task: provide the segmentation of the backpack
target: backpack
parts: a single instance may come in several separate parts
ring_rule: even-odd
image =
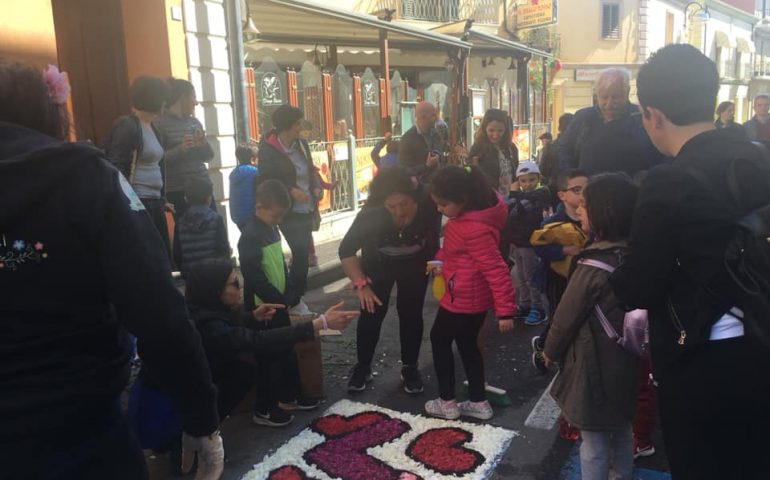
[[[761,163],[747,158],[734,158],[729,164],[726,171],[729,199],[740,212],[744,212],[749,208],[754,208],[734,221],[735,232],[728,243],[723,256],[724,266],[734,282],[736,288],[732,289],[729,302],[707,286],[703,285],[707,292],[723,304],[735,305],[744,315],[738,318],[743,322],[746,335],[756,339],[764,345],[770,348],[770,204],[745,206],[746,201],[739,179],[738,169],[743,166],[754,167],[757,171],[765,174],[765,179],[770,179],[770,159],[765,145],[754,143],[762,154]],[[688,168],[687,173],[714,194],[719,195],[719,191],[702,171]]]
[[[649,353],[649,333],[648,314],[647,310],[639,309],[626,312],[623,321],[623,327],[622,336],[616,331],[598,304],[594,304],[594,313],[608,337],[628,352],[640,357],[646,357]],[[610,273],[614,272],[615,268],[604,262],[592,259],[580,259],[578,264],[600,269]]]

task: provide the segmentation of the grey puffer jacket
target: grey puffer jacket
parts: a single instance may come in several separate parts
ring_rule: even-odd
[[[561,369],[551,389],[551,394],[562,409],[562,414],[568,422],[582,430],[616,430],[626,427],[633,419],[638,389],[639,358],[626,351],[607,336],[593,312],[594,305],[598,303],[616,331],[621,332],[624,314],[619,301],[608,284],[609,273],[594,267],[576,264],[565,292],[557,308],[545,347],[545,353],[551,359],[559,362]],[[613,266],[619,265],[626,250],[625,242],[596,242],[576,258],[588,258],[598,260]]]

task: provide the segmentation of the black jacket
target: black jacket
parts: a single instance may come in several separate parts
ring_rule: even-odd
[[[663,372],[666,366],[682,359],[708,341],[712,325],[732,306],[741,306],[729,301],[734,284],[724,266],[723,259],[725,248],[734,231],[732,222],[749,211],[739,211],[730,204],[727,197],[726,169],[731,158],[761,158],[762,152],[735,129],[711,130],[698,135],[685,143],[671,166],[661,166],[652,170],[641,187],[629,241],[629,255],[625,262],[611,277],[611,283],[617,295],[628,308],[649,308],[653,365],[657,374]],[[740,179],[747,203],[755,207],[770,203],[770,177],[762,172],[749,171]],[[698,169],[711,179],[726,196],[716,199],[711,192],[686,173],[686,169]],[[683,344],[679,346],[680,330],[674,325],[673,310],[687,333]],[[724,301],[719,301],[706,291],[704,284],[721,295]]]
[[[400,166],[406,169],[416,176],[423,178],[432,173],[436,167],[428,167],[426,163],[428,155],[431,152],[438,154],[442,153],[444,148],[441,141],[441,137],[435,129],[432,129],[426,137],[418,131],[416,126],[413,126],[402,135],[397,159]]]
[[[187,271],[191,263],[209,258],[230,258],[230,249],[223,218],[207,205],[194,205],[189,207],[175,225],[174,250],[175,261],[183,273]]]
[[[267,354],[283,351],[295,343],[313,339],[315,335],[312,322],[304,322],[288,327],[270,330],[256,330],[248,327],[255,322],[250,312],[237,312],[206,309],[191,305],[190,309],[191,315],[201,336],[214,381],[227,376],[229,367],[239,362],[239,354],[244,353]]]
[[[0,122],[0,206],[0,258],[0,289],[3,300],[0,305],[0,442],[65,432],[74,443],[109,414],[128,380],[130,343],[126,332],[136,335],[142,361],[150,366],[180,412],[185,430],[194,436],[208,435],[218,427],[215,393],[199,336],[189,318],[183,298],[173,283],[167,253],[151,220],[129,185],[98,149],[82,144],[67,144],[20,126]]]
[[[422,268],[427,260],[432,260],[439,247],[440,214],[429,196],[423,191],[418,191],[418,209],[413,221],[401,230],[393,224],[391,216],[383,206],[366,206],[358,214],[339,245],[338,253],[340,259],[354,257],[361,250],[361,265],[364,273],[368,276],[375,276],[387,267],[398,266],[398,262],[409,262]]]
[[[244,281],[244,303],[246,311],[251,311],[256,308],[255,295],[266,303],[281,304],[289,306],[295,306],[299,301],[290,279],[285,263],[281,257],[281,272],[266,272],[263,263],[266,253],[270,254],[269,250],[281,249],[281,237],[277,227],[270,226],[255,217],[251,217],[245,224],[238,245],[240,266]],[[277,276],[283,275],[285,283],[284,293],[280,291],[270,279],[268,275]]]
[[[123,174],[125,178],[131,181],[132,173],[135,167],[134,156],[137,158],[142,154],[144,144],[143,139],[143,132],[140,121],[135,115],[126,115],[119,118],[114,122],[103,148],[109,161]],[[166,170],[164,157],[159,164],[163,181],[163,186],[161,190],[161,197],[165,199]],[[153,130],[158,134],[153,125]]]
[[[258,157],[259,175],[256,180],[256,185],[271,179],[280,181],[289,190],[297,185],[297,172],[292,161],[282,148],[274,130],[263,137],[259,145]],[[308,143],[303,139],[298,139],[300,151],[304,153],[308,167],[310,193],[313,198],[310,202],[315,203],[319,200],[322,193],[320,182],[320,177],[314,166]]]
[[[655,147],[644,130],[637,106],[629,103],[625,112],[621,117],[611,122],[605,123],[601,113],[597,107],[588,107],[577,111],[566,132],[561,135],[558,145],[561,170],[573,168],[579,168],[591,176],[599,173],[614,172],[624,172],[632,176],[664,162],[665,158]]]

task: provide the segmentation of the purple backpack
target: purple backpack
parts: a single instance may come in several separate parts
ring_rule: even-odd
[[[597,318],[608,337],[613,340],[624,349],[628,352],[643,358],[649,354],[649,337],[648,314],[647,310],[639,309],[626,312],[624,318],[622,336],[615,330],[598,304],[593,308]],[[589,259],[581,259],[577,263],[584,265],[600,269],[611,273],[616,269],[608,264],[597,260]]]

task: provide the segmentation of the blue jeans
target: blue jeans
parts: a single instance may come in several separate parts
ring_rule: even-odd
[[[593,431],[581,430],[582,443],[580,447],[581,473],[582,480],[631,480],[633,476],[633,441],[631,425],[629,424],[621,430],[611,431]]]

